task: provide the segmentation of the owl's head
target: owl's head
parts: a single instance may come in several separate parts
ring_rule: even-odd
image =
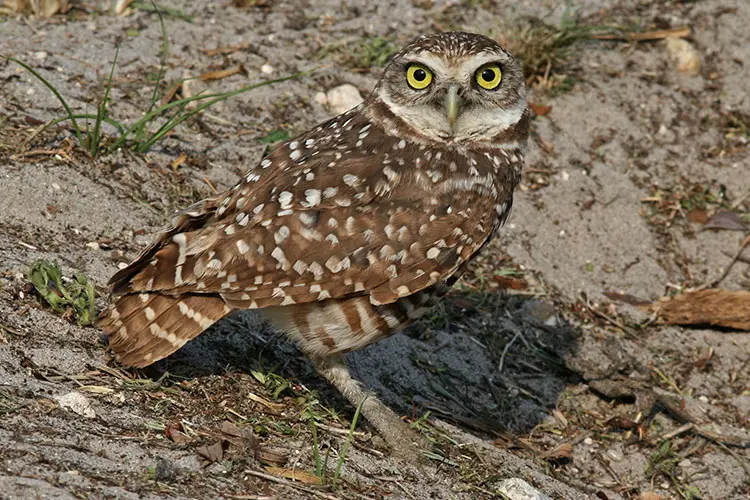
[[[419,37],[407,45],[391,59],[371,98],[375,102],[384,106],[418,135],[434,141],[453,143],[478,142],[490,142],[519,127],[524,129],[507,136],[525,137],[526,92],[521,66],[501,45],[486,36],[461,32],[446,32]]]

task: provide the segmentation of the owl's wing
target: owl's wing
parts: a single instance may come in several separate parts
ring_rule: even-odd
[[[155,292],[166,294],[219,294],[233,307],[255,308],[308,302],[368,293],[373,304],[386,304],[446,279],[486,242],[494,229],[494,201],[469,189],[458,196],[434,196],[412,178],[403,179],[382,156],[350,153],[347,159],[337,159],[337,151],[329,149],[285,168],[300,148],[284,146],[265,160],[270,175],[262,176],[252,171],[223,200],[213,199],[204,204],[210,215],[190,211],[178,217],[177,226],[163,234],[158,242],[112,279],[116,293]],[[346,168],[336,168],[338,161]]]

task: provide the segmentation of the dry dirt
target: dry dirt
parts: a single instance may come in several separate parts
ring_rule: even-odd
[[[50,90],[12,61],[0,62],[0,498],[377,498],[498,498],[503,479],[522,478],[551,498],[682,498],[737,499],[750,497],[750,334],[735,331],[658,325],[638,304],[714,281],[729,263],[750,227],[750,85],[750,5],[746,0],[592,1],[569,5],[558,1],[268,1],[164,2],[169,51],[164,88],[184,78],[241,65],[241,72],[219,80],[190,82],[191,91],[218,91],[317,67],[313,74],[237,96],[208,109],[143,155],[124,150],[92,160],[77,146],[69,126],[53,127],[26,142],[38,124],[64,114]],[[393,459],[365,422],[359,422],[337,482],[333,482],[354,413],[312,370],[299,352],[251,314],[236,314],[155,367],[133,373],[116,367],[94,327],[82,327],[40,304],[25,277],[31,263],[41,258],[60,263],[67,276],[79,270],[98,287],[97,308],[105,306],[107,277],[142,248],[178,208],[228,186],[264,153],[260,139],[276,129],[299,133],[331,115],[314,96],[348,82],[366,95],[378,78],[379,68],[358,67],[364,58],[351,48],[365,37],[382,37],[397,46],[424,32],[460,27],[514,42],[527,15],[556,27],[573,12],[585,23],[644,31],[689,26],[689,42],[703,63],[697,75],[679,72],[663,40],[643,42],[582,40],[573,45],[569,60],[535,83],[529,99],[537,109],[526,172],[509,224],[462,284],[431,317],[402,334],[348,357],[357,376],[434,442],[429,462],[420,468]],[[78,112],[96,113],[118,41],[120,49],[110,103],[112,117],[130,123],[146,111],[160,63],[161,31],[157,15],[140,8],[120,17],[106,11],[109,2],[70,2],[74,9],[47,19],[25,16],[0,18],[0,55],[16,57],[42,73]],[[750,288],[750,252],[748,248],[720,284],[729,290]],[[702,225],[720,209],[737,213],[738,230],[708,230]],[[60,403],[81,394],[89,404],[70,409]],[[318,477],[314,450],[320,450]]]

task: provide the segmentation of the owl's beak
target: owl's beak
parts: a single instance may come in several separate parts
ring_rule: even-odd
[[[452,130],[454,126],[459,113],[460,102],[460,98],[458,95],[458,86],[454,84],[448,86],[447,93],[445,99],[446,117]]]

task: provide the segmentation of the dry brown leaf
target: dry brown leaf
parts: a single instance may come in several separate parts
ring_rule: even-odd
[[[698,325],[703,324],[750,331],[750,291],[732,291],[720,289],[709,289],[691,292],[687,292],[672,298],[664,298],[652,305],[652,309],[656,312],[662,322],[669,324],[690,325]]]
[[[552,106],[548,105],[544,105],[535,103],[529,101],[528,104],[529,108],[533,111],[536,116],[544,116],[548,114],[551,110]]]
[[[192,439],[178,428],[179,424],[175,425],[167,425],[165,429],[165,435],[174,442],[178,444],[184,444],[190,442]]]
[[[695,209],[687,213],[687,218],[690,222],[702,224],[705,224],[709,219],[708,213],[705,210]]]
[[[521,279],[504,276],[493,276],[493,280],[498,284],[498,288],[504,289],[519,290],[524,290],[528,288],[528,284],[525,280]]]
[[[256,458],[264,464],[270,464],[280,466],[286,464],[289,458],[289,453],[285,450],[277,449],[266,447],[260,447],[256,453]]]
[[[734,212],[725,210],[716,213],[705,223],[704,228],[705,229],[740,231],[745,231],[747,228],[738,214]]]
[[[573,446],[569,443],[564,443],[550,450],[539,453],[540,458],[547,459],[551,459],[572,458],[573,454]]]
[[[662,500],[665,498],[664,497],[654,492],[641,492],[640,496],[640,500]]]
[[[225,78],[235,74],[243,72],[243,68],[241,65],[235,66],[237,67],[227,69],[212,71],[207,72],[200,75],[199,78],[204,81],[216,80]]]
[[[269,466],[264,469],[274,475],[301,482],[307,484],[319,485],[322,484],[319,477],[309,473],[300,470]]]
[[[181,152],[179,156],[172,161],[171,166],[172,170],[175,171],[182,165],[184,164],[187,159],[187,156],[185,152]]]
[[[220,440],[210,445],[205,445],[197,448],[196,453],[207,460],[211,462],[217,462],[223,459],[224,451],[223,444]]]

